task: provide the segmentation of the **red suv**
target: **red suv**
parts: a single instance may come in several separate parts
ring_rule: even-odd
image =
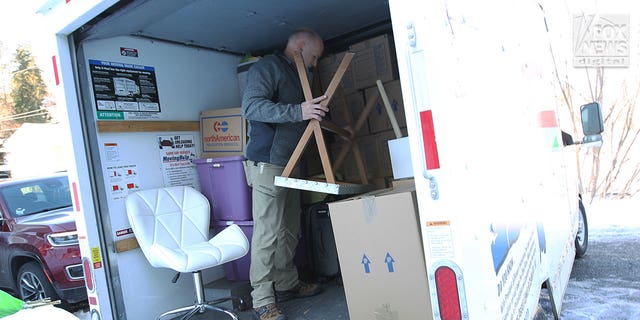
[[[49,298],[54,301],[59,299],[66,304],[73,304],[81,302],[87,298],[71,198],[67,174],[57,174],[52,176],[0,182],[0,287],[15,293],[18,298],[27,301]]]

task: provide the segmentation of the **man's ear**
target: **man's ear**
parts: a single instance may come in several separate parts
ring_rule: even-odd
[[[296,47],[298,51],[302,53],[304,46],[305,48],[306,42],[304,39],[301,39],[296,43]]]

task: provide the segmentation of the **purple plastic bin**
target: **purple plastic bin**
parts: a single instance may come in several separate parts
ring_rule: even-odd
[[[230,157],[196,159],[194,160],[197,170],[201,191],[209,200],[211,207],[211,221],[217,220],[232,221],[241,221],[252,220],[251,189],[247,184],[241,156],[228,156]]]
[[[246,255],[239,259],[225,263],[223,266],[225,273],[227,279],[231,281],[249,281],[249,273],[251,258],[251,248]],[[214,221],[213,227],[215,235],[230,225],[234,224],[238,225],[244,233],[251,244],[251,242],[253,231],[253,221]]]

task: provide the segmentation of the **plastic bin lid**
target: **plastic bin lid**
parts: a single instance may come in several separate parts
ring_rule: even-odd
[[[243,161],[245,157],[241,156],[225,156],[227,157],[207,158],[194,159],[192,163],[198,164],[213,163],[218,162],[239,161]]]
[[[242,221],[238,220],[237,221],[219,220],[214,220],[213,223],[216,226],[227,226],[232,224],[236,224],[239,226],[253,226],[254,222],[251,220]]]

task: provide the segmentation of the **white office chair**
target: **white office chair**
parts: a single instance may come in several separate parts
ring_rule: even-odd
[[[179,186],[144,190],[129,194],[125,200],[128,219],[138,242],[146,258],[153,267],[171,269],[180,273],[191,272],[194,280],[196,301],[194,305],[168,311],[159,316],[158,319],[187,312],[181,319],[188,319],[197,313],[202,313],[209,309],[225,313],[235,320],[239,320],[234,312],[213,305],[232,299],[238,299],[243,306],[243,301],[235,296],[211,301],[205,301],[201,270],[220,265],[242,257],[249,251],[249,243],[245,235],[237,225],[230,225],[211,239],[209,237],[210,206],[205,196],[195,189],[185,186]]]

